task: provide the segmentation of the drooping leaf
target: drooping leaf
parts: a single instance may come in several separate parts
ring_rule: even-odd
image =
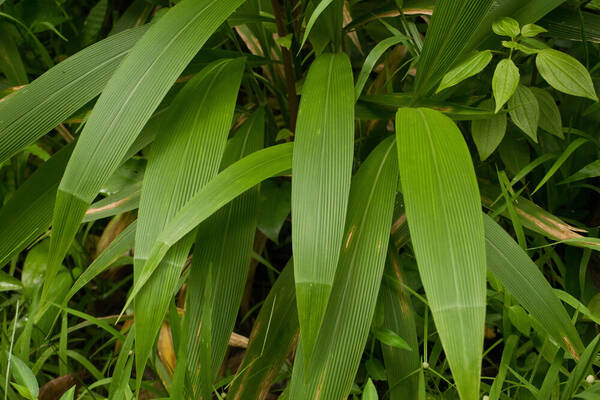
[[[303,348],[300,344],[295,360],[289,398],[309,398],[338,399],[347,398],[356,374],[368,335],[375,307],[384,267],[397,184],[397,172],[394,140],[388,138],[379,144],[362,164],[353,179],[349,202],[349,208],[341,254],[330,299],[310,365],[305,362],[309,359],[302,354]]]
[[[492,54],[490,50],[486,50],[475,53],[464,61],[445,74],[436,92],[439,92],[447,88],[454,86],[462,81],[479,73],[489,64],[492,59]]]
[[[128,299],[125,309],[152,275],[167,252],[171,247],[193,230],[201,223],[226,204],[238,196],[266,179],[291,169],[292,163],[293,143],[279,144],[251,154],[227,168],[208,183],[182,207],[166,226],[155,241],[145,266]]]
[[[241,4],[243,0],[220,1],[212,0],[184,0],[176,5],[151,26],[112,76],[89,117],[65,171],[59,187],[53,220],[53,231],[48,274],[42,296],[42,302],[47,287],[51,286],[57,265],[64,257],[83,217],[87,208],[103,184],[119,164],[141,130],[186,65],[227,17]]]
[[[210,398],[214,382],[226,352],[228,340],[233,330],[247,277],[256,226],[258,188],[254,188],[234,200],[218,211],[199,226],[194,249],[194,256],[190,275],[188,279],[186,316],[187,330],[197,334],[188,336],[186,361],[187,365],[187,375],[186,390],[191,398]],[[264,125],[264,110],[260,109],[251,115],[227,146],[221,165],[222,169],[263,147]],[[210,338],[206,342],[196,339],[206,335]],[[210,285],[211,289],[207,299],[205,285]],[[210,313],[210,318],[206,318],[205,312]],[[204,360],[208,360],[209,365],[205,365]]]
[[[583,345],[579,336],[567,313],[543,275],[535,264],[517,243],[495,222],[485,214],[484,220],[486,240],[487,264],[489,270],[521,305],[539,322],[561,347],[576,357],[582,349]]]
[[[34,142],[99,94],[123,59],[148,28],[141,27],[112,36],[81,51],[57,65],[28,85],[10,96],[0,100],[0,164],[5,161],[28,145]]]
[[[555,89],[567,94],[583,97],[596,101],[598,100],[592,80],[589,73],[586,69],[578,60],[563,52],[552,49],[542,49],[536,57],[536,65],[541,76]]]
[[[303,93],[300,105],[296,130],[293,163],[292,198],[292,238],[298,311],[305,356],[310,358],[326,308],[337,265],[343,233],[352,169],[354,131],[354,99],[352,71],[347,54],[322,54],[312,64],[303,87]]]
[[[481,368],[486,297],[485,248],[483,225],[480,209],[480,196],[470,155],[461,133],[449,118],[433,109],[398,109],[396,120],[399,169],[411,237],[421,277],[438,332],[461,399],[473,399],[479,396],[479,379]]]
[[[554,99],[548,91],[533,87],[529,88],[533,93],[538,101],[540,113],[539,126],[546,131],[562,139],[564,136],[562,130],[562,120],[560,112]]]
[[[244,59],[226,60],[213,62],[187,83],[174,100],[164,124],[153,145],[144,180],[137,225],[134,264],[134,282],[139,280],[155,240],[163,229],[186,202],[217,174],[225,148],[244,68]],[[135,299],[134,310],[138,335],[135,340],[136,358],[136,370],[142,371],[168,308],[169,303],[176,289],[181,271],[193,242],[193,234],[173,247],[146,286]]]
[[[246,352],[228,393],[228,397],[237,400],[251,399],[262,400],[266,398],[273,383],[284,362],[297,340],[298,331],[297,306],[296,308],[292,260],[284,269],[270,291],[262,307],[254,324]]]
[[[492,81],[492,87],[496,105],[496,114],[513,95],[517,89],[520,77],[519,70],[511,59],[503,59],[498,64],[495,70]]]
[[[486,160],[496,149],[500,144],[506,132],[507,124],[507,117],[505,113],[495,114],[491,119],[475,120],[471,122],[471,133],[479,154],[481,161]],[[492,102],[491,100],[484,104],[487,105],[492,106]]]
[[[513,122],[535,142],[537,143],[537,131],[539,124],[540,114],[539,105],[537,99],[533,93],[527,86],[519,85],[508,103],[509,113]]]

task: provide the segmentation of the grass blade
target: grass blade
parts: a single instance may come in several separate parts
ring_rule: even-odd
[[[512,296],[539,322],[561,347],[570,353],[576,358],[583,347],[581,340],[567,313],[550,286],[537,266],[507,232],[489,217],[484,214],[484,220],[486,240],[487,264],[488,268]]]
[[[396,118],[396,131],[398,142],[398,160],[409,228],[420,274],[439,335],[461,399],[474,399],[479,397],[479,382],[482,356],[486,298],[485,245],[479,192],[470,155],[461,133],[450,119],[437,111],[429,109],[399,109]]]
[[[536,187],[532,194],[532,195],[536,193],[558,170],[574,151],[582,145],[588,142],[588,140],[583,138],[578,138],[568,145],[564,152],[560,155],[550,168]]]
[[[572,399],[576,391],[582,383],[588,371],[590,371],[600,349],[600,335],[598,335],[586,348],[581,357],[581,358],[575,367],[571,372],[568,380],[562,392],[561,400],[567,400]]]
[[[5,161],[28,145],[34,142],[99,94],[111,76],[134,45],[148,28],[146,26],[126,31],[103,40],[77,53],[54,67],[28,85],[11,96],[0,100],[0,164]]]
[[[260,400],[266,399],[270,389],[283,363],[297,341],[298,329],[297,311],[295,297],[293,267],[291,260],[281,273],[262,306],[253,328],[244,358],[233,381],[227,396],[235,400],[255,399]]]
[[[48,272],[42,298],[52,283],[56,269],[67,251],[87,208],[103,184],[117,167],[143,127],[184,68],[212,34],[244,0],[221,1],[213,0],[184,0],[171,9],[149,28],[111,78],[93,110],[70,159],[58,191],[53,221],[53,232]]]
[[[206,67],[181,90],[174,101],[162,130],[155,140],[145,175],[139,209],[134,264],[134,281],[138,281],[157,236],[186,202],[217,174],[224,151],[244,68],[244,59],[216,61]],[[189,235],[172,248],[146,286],[137,296],[134,307],[138,335],[135,342],[136,370],[142,372],[172,297],[176,290],[180,274],[193,242],[193,235]]]
[[[384,268],[396,192],[398,174],[396,164],[395,141],[390,137],[378,145],[361,166],[352,181],[348,215],[340,258],[330,299],[310,365],[306,364],[307,356],[297,354],[292,377],[290,399],[342,399],[348,396],[357,371],[368,335],[376,304]],[[303,349],[300,345],[298,353],[302,353]]]
[[[125,309],[152,275],[167,252],[171,247],[193,230],[201,223],[222,207],[238,196],[266,179],[289,170],[292,164],[293,142],[279,145],[272,146],[254,153],[233,164],[214,178],[189,200],[165,227],[156,240],[153,246],[145,266],[131,293],[125,306]]]
[[[298,311],[305,356],[310,358],[326,308],[334,277],[342,241],[352,170],[354,130],[354,99],[352,69],[348,56],[344,54],[323,54],[313,62],[307,76],[300,105],[295,140],[295,148],[293,161],[292,200],[292,219],[293,233],[292,238]]]
[[[186,386],[191,398],[210,398],[213,381],[216,377],[226,352],[228,340],[233,330],[247,277],[257,222],[257,202],[258,188],[253,188],[225,206],[200,225],[196,238],[193,262],[187,288],[186,316],[187,330],[197,334],[188,336],[187,349],[187,370],[188,380]],[[244,124],[228,145],[221,165],[222,169],[263,147],[264,125],[264,109],[258,109]],[[209,335],[210,346],[205,346],[196,338]],[[212,288],[209,298],[204,297],[206,284]],[[210,313],[210,327],[204,315],[205,311]],[[204,365],[203,360],[209,360],[210,365]],[[212,282],[207,283],[209,276]]]

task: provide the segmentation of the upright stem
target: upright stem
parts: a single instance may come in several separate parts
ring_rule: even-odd
[[[294,65],[293,67],[291,52],[286,48],[281,46],[284,68],[285,78],[288,95],[290,128],[293,131],[295,131],[296,122],[298,110],[298,100],[296,94]],[[271,0],[272,6],[276,21],[277,30],[279,37],[283,37],[287,35],[287,30],[283,18],[283,11],[278,0]]]

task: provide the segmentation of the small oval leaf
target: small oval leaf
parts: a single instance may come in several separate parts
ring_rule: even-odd
[[[588,98],[595,101],[599,101],[590,75],[586,69],[579,61],[567,54],[553,49],[542,49],[536,57],[536,64],[540,74],[553,88],[564,93],[576,96]]]
[[[514,93],[519,83],[520,75],[518,68],[511,59],[503,59],[497,64],[492,81],[492,87],[494,96],[496,103],[496,107],[495,112],[497,113],[512,96]]]
[[[521,31],[521,35],[524,37],[534,37],[541,33],[547,32],[548,31],[544,28],[538,25],[534,24],[527,24],[522,27]]]
[[[482,71],[490,62],[492,58],[492,54],[490,50],[477,52],[448,72],[443,78],[436,92],[438,92],[455,85],[466,79],[475,75]]]
[[[412,351],[412,349],[407,342],[403,338],[393,331],[389,329],[383,328],[379,328],[374,331],[375,337],[383,344],[396,348]]]
[[[496,21],[492,25],[492,29],[497,35],[504,36],[508,36],[513,38],[518,36],[520,33],[520,28],[519,24],[515,19],[508,17],[503,17]]]

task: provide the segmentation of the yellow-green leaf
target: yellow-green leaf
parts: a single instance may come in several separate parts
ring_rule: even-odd
[[[536,65],[541,76],[554,88],[564,93],[576,96],[588,98],[595,101],[599,101],[590,74],[586,69],[578,60],[563,52],[552,49],[542,49],[536,57]]]

